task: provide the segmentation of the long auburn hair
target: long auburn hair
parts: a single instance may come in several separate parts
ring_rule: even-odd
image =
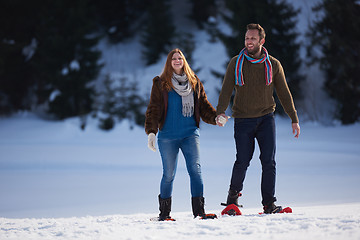
[[[194,72],[193,71],[189,65],[184,55],[180,49],[176,48],[169,52],[163,71],[160,76],[162,80],[163,85],[162,83],[163,88],[169,91],[173,88],[173,83],[172,85],[171,79],[173,75],[174,70],[171,63],[172,62],[172,58],[175,53],[179,53],[181,56],[183,60],[184,65],[182,71],[186,74],[188,79],[191,84],[194,90],[197,83],[197,79]]]

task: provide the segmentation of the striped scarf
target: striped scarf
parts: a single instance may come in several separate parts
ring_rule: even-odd
[[[251,57],[247,54],[247,52],[246,48],[243,48],[239,54],[239,55],[236,61],[235,74],[235,84],[241,86],[245,85],[244,84],[244,79],[243,75],[242,70],[244,59],[246,56],[246,59],[252,63],[264,63],[265,61],[265,73],[266,85],[270,85],[272,81],[272,66],[270,60],[269,55],[267,51],[263,46],[262,49],[264,51],[265,55],[263,58],[259,59],[255,59]]]

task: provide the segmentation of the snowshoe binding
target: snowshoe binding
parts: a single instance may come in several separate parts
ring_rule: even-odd
[[[150,221],[177,221],[173,218],[171,218],[170,216],[165,218],[158,217],[150,218]]]
[[[292,213],[292,209],[289,207],[284,208],[284,210],[281,206],[277,206],[273,203],[269,204],[271,205],[265,206],[263,208],[264,212],[260,214],[268,214],[285,213]]]

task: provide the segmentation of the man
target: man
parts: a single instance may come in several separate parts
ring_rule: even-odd
[[[299,122],[291,94],[287,85],[283,69],[279,61],[268,54],[267,50],[263,46],[265,42],[265,30],[258,24],[248,24],[245,36],[245,47],[237,56],[233,57],[228,65],[219,97],[216,121],[219,126],[224,126],[228,118],[224,113],[227,108],[234,88],[235,88],[235,95],[232,109],[234,120],[234,135],[236,146],[236,159],[233,168],[231,181],[227,199],[227,205],[234,204],[238,205],[238,198],[241,194],[246,173],[248,167],[252,158],[256,139],[259,145],[262,170],[261,190],[264,213],[276,213],[281,211],[283,207],[274,205],[275,199],[275,183],[276,173],[275,150],[276,144],[274,115],[275,107],[275,102],[273,96],[274,88],[285,111],[292,120],[292,130],[295,138],[299,138],[300,130]]]

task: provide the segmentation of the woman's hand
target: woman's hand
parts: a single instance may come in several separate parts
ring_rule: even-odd
[[[155,144],[156,142],[156,138],[154,133],[150,133],[148,136],[148,148],[153,151],[156,152]]]

